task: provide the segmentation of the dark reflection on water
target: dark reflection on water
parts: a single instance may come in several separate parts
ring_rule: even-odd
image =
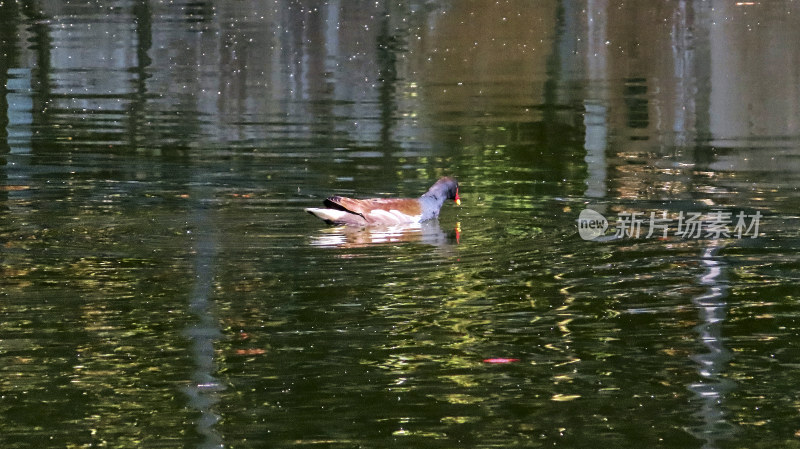
[[[800,160],[796,60],[800,12],[793,2],[667,1],[654,5],[585,1],[347,2],[343,1],[63,2],[0,2],[0,441],[4,447],[254,447],[273,446],[568,447],[781,447],[797,445],[796,370]],[[614,222],[621,212],[744,211],[763,215],[759,238],[691,239],[622,238],[590,243],[579,238],[575,219],[588,204]],[[404,228],[368,229],[330,228],[304,212],[332,192],[355,196],[417,196],[443,174],[459,177],[463,205],[445,205],[438,221]]]

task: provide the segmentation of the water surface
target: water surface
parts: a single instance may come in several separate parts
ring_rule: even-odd
[[[625,447],[713,448],[798,446],[796,382],[798,326],[800,134],[797,62],[800,12],[793,2],[666,1],[655,7],[591,1],[578,8],[569,2],[346,2],[278,1],[156,2],[122,0],[115,2],[0,2],[0,440],[4,447],[502,447]],[[417,196],[444,174],[459,178],[462,207],[447,203],[438,220],[409,228],[369,229],[331,228],[302,211],[333,193],[360,197]],[[666,238],[612,235],[625,213],[711,216],[715,211],[761,217],[758,233],[718,235],[682,238],[671,227]],[[587,206],[607,217],[610,228],[600,242],[581,239],[576,219]]]

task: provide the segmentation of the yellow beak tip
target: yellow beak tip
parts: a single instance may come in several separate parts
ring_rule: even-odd
[[[456,199],[458,200],[455,200],[456,205],[459,205],[459,207],[461,203],[460,199]]]

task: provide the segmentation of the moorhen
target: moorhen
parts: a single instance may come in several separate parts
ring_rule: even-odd
[[[305,210],[330,224],[359,226],[382,225],[392,225],[422,222],[438,217],[440,209],[446,199],[453,199],[457,205],[460,205],[457,180],[449,177],[442,177],[424,194],[418,198],[412,198],[394,199],[390,198],[356,199],[338,196],[328,197],[323,203],[326,208],[309,208]]]

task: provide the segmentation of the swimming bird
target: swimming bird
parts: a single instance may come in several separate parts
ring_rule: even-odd
[[[339,196],[332,196],[323,201],[325,208],[307,208],[306,211],[330,224],[360,226],[383,225],[392,225],[422,222],[438,217],[442,205],[448,199],[454,200],[456,204],[460,205],[457,180],[449,177],[442,177],[425,193],[418,198],[385,198],[355,199]]]

